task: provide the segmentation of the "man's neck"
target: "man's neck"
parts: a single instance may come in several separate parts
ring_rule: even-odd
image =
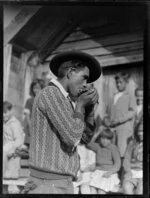
[[[66,91],[67,92],[68,92],[70,99],[75,103],[77,99],[77,97],[73,96],[69,93],[68,84],[67,80],[64,78],[62,79],[57,79],[58,81],[63,87]]]
[[[58,78],[57,80],[63,87],[66,91],[67,93],[68,91],[68,85],[65,78],[62,79]]]

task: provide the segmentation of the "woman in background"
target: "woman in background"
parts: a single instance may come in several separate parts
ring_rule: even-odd
[[[24,144],[28,147],[26,148],[29,148],[30,140],[30,122],[31,118],[32,110],[34,99],[39,92],[40,90],[44,88],[44,81],[43,83],[42,79],[37,79],[33,81],[30,86],[30,96],[31,96],[26,102],[24,112],[25,117],[24,120],[24,126],[25,136],[25,140]]]

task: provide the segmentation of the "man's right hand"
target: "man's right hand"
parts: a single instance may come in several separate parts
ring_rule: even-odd
[[[88,105],[93,105],[91,104],[95,105],[97,103],[98,99],[98,94],[95,88],[94,88],[92,89],[91,89],[80,95],[77,100],[77,106],[76,104],[77,108],[85,109],[84,108]]]

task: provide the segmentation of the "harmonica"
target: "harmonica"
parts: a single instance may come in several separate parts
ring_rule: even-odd
[[[85,87],[82,89],[80,91],[78,95],[78,97],[82,94],[88,91],[94,87],[92,86],[88,86],[90,87]],[[99,104],[99,101],[97,101],[97,104]]]

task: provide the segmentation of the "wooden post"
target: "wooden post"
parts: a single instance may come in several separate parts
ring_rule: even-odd
[[[23,106],[24,106],[27,99],[28,97],[29,99],[29,93],[30,85],[33,79],[34,68],[28,66],[27,61],[28,63],[28,59],[32,52],[28,52],[26,53],[22,53],[21,58],[21,63],[24,68],[25,68],[24,77],[23,75],[24,81],[24,97]]]
[[[8,84],[9,80],[10,69],[11,63],[12,50],[12,46],[11,44],[7,44],[6,46],[5,44],[4,51],[4,56],[3,69],[4,73],[3,74],[4,78],[3,87],[3,92],[4,100],[7,100]]]

